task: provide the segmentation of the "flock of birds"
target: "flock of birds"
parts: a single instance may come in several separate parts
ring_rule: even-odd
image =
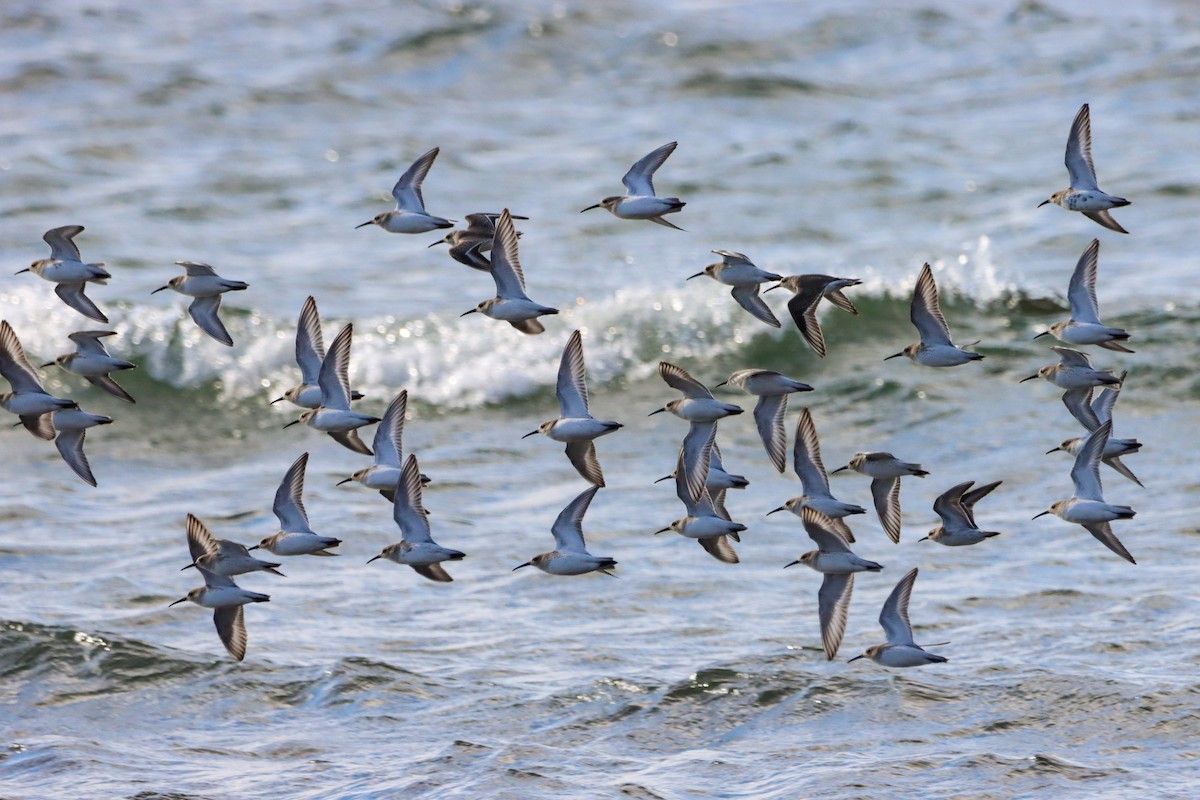
[[[355,411],[349,377],[353,323],[343,326],[326,351],[315,299],[308,297],[298,319],[295,354],[302,381],[278,398],[305,410],[291,425],[303,423],[375,462],[344,479],[378,491],[390,502],[402,538],[373,557],[409,566],[428,580],[452,581],[442,564],[465,556],[434,541],[421,493],[427,481],[414,454],[404,458],[402,442],[408,395],[401,390],[380,418]],[[205,582],[171,605],[188,601],[213,610],[216,629],[229,654],[241,661],[247,648],[243,606],[270,600],[268,595],[240,588],[232,578],[259,570],[279,574],[280,563],[259,559],[251,551],[262,550],[277,556],[328,555],[341,541],[312,531],[302,499],[308,452],[287,469],[272,505],[281,529],[252,547],[214,537],[199,519],[188,514],[186,530],[191,562]],[[1074,494],[1042,511],[1080,525],[1120,557],[1135,561],[1111,530],[1110,522],[1134,517],[1133,508],[1104,501],[1099,470],[1102,462],[1141,486],[1121,458],[1140,449],[1138,441],[1112,437],[1112,411],[1126,375],[1093,369],[1085,352],[1058,345],[1059,363],[1042,367],[1036,375],[1064,390],[1063,403],[1088,433],[1053,448],[1073,454]],[[746,478],[725,471],[716,439],[718,421],[744,410],[715,398],[706,386],[677,365],[661,362],[658,374],[679,396],[651,414],[667,412],[690,423],[671,476],[686,513],[662,529],[696,540],[714,558],[730,564],[739,560],[733,545],[747,526],[733,520],[724,503],[727,490],[746,486]],[[855,573],[880,571],[883,567],[852,552],[855,537],[845,519],[867,510],[832,496],[812,413],[802,407],[796,426],[791,462],[804,491],[768,514],[787,510],[798,516],[817,548],[792,561],[823,574],[817,611],[826,656],[833,660],[844,636]],[[576,329],[563,348],[556,389],[560,415],[530,431],[564,444],[568,461],[591,486],[565,506],[551,528],[556,546],[513,569],[532,566],[552,575],[610,574],[617,561],[587,551],[582,519],[604,480],[594,440],[621,429],[622,424],[590,416],[582,334]],[[454,260],[493,276],[497,294],[468,311],[507,322],[526,335],[545,332],[539,319],[558,311],[529,299],[518,254],[517,217],[507,211],[466,215],[467,225],[429,246],[447,244]],[[83,448],[87,429],[113,421],[46,392],[8,321],[0,321],[0,373],[12,386],[0,403],[37,437],[54,441],[65,462],[87,483],[97,485]],[[858,311],[844,292],[860,280],[812,274],[783,277],[760,269],[740,252],[713,250],[722,259],[690,277],[706,276],[729,287],[739,306],[768,325],[781,326],[759,293],[764,282],[793,292],[788,309],[805,342],[822,358],[827,346],[816,314],[822,299],[854,315]],[[1045,332],[1068,345],[1092,345],[1129,354],[1127,332],[1101,323],[1096,296],[1099,243],[1093,240],[1078,260],[1068,288],[1071,316]],[[109,320],[83,292],[88,283],[103,283],[111,277],[102,264],[84,262],[74,241],[83,226],[64,226],[44,234],[52,255],[25,269],[55,284],[55,292],[67,305],[97,323]],[[1099,190],[1092,161],[1089,110],[1085,103],[1074,119],[1065,154],[1071,185],[1045,201],[1082,213],[1110,230],[1127,233],[1108,212],[1129,202]],[[984,356],[953,344],[930,265],[924,264],[914,288],[910,316],[920,339],[897,353],[922,366],[946,368],[981,360]],[[813,387],[769,370],[744,368],[722,382],[758,398],[752,415],[771,464],[781,473],[787,468],[787,396]],[[619,218],[649,221],[682,231],[664,217],[685,207],[682,199],[656,196],[652,177],[677,146],[671,141],[637,161],[622,179],[627,192],[583,209],[604,208]],[[907,609],[918,572],[914,567],[895,586],[878,617],[887,639],[858,656],[892,668],[947,661],[915,643]],[[901,538],[900,486],[903,478],[929,474],[920,466],[884,452],[860,452],[835,471],[852,470],[870,478],[873,504],[883,529],[894,543]],[[234,345],[218,314],[223,293],[248,289],[248,283],[223,278],[208,264],[180,260],[185,272],[162,286],[192,298],[188,313],[203,331],[226,346]],[[391,233],[419,234],[456,225],[425,210],[421,186],[439,151],[436,147],[417,159],[391,190],[397,206],[356,227],[375,225]],[[923,539],[949,546],[975,545],[999,534],[976,525],[974,505],[1001,484],[964,481],[940,494],[933,507],[942,522]],[[50,362],[125,401],[135,401],[111,376],[136,365],[108,354],[104,342],[114,331],[84,330],[69,334],[77,349]],[[362,441],[358,429],[378,422],[371,448]]]

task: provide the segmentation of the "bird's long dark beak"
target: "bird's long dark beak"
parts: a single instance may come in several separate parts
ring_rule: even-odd
[[[168,607],[171,607],[177,604],[185,602],[188,600],[188,597],[184,597],[182,598],[171,603],[170,603]]]
[[[667,475],[654,481],[655,484],[668,480],[675,477],[671,475]]]
[[[778,512],[786,510],[786,506],[782,506],[767,512],[766,516],[768,516],[777,512]]]
[[[522,439],[527,438],[536,434],[540,433],[540,430],[535,430],[528,433],[526,434],[521,437]]]
[[[152,291],[151,294],[154,294],[159,292],[170,288],[170,286],[169,285],[165,285],[161,287]]]
[[[660,533],[671,531],[670,527],[666,527],[666,528],[661,529],[654,532],[655,535],[662,534]]]
[[[922,539],[916,540],[919,542],[928,540],[930,538],[927,534],[927,536],[920,538]]]
[[[339,486],[352,481],[355,479],[351,477],[348,477],[342,480],[341,480],[336,484],[334,485]]]
[[[427,246],[427,250],[431,248],[438,245],[447,243],[445,239],[441,239]]]
[[[890,360],[894,358],[900,357],[905,355],[904,351],[899,353],[889,356],[882,360]]]
[[[1047,510],[1040,513],[1031,519],[1035,519],[1040,518],[1040,517],[1051,513],[1049,510]]]
[[[838,472],[844,471],[845,470],[850,469],[850,465],[846,465],[836,469],[832,472],[829,474],[835,474]]]
[[[280,397],[270,401],[270,404],[275,404],[279,402],[283,401],[287,398],[285,397]]]
[[[1040,376],[1036,374],[1022,379],[1018,382],[1021,383],[1026,382],[1032,380],[1033,380],[1039,377]]]
[[[262,548],[261,547],[261,545],[254,545],[246,549],[249,551],[251,551]]]
[[[602,207],[602,204],[596,204],[583,209],[582,209],[580,213],[587,212],[585,211],[590,210]]]
[[[1039,203],[1037,207],[1041,208],[1040,207],[1050,203],[1051,201],[1048,199]]]
[[[727,385],[729,383],[727,380],[721,382],[716,385],[716,387],[720,388],[719,387]]]
[[[1047,450],[1045,454],[1049,454],[1060,451],[1063,449],[1060,447],[1056,447],[1048,451]]]
[[[848,660],[847,663],[850,663],[856,660],[866,657],[864,653],[854,657]]]
[[[803,563],[799,560],[795,560],[795,561],[789,563],[785,565],[784,566],[785,569],[795,565],[798,564]]]
[[[356,229],[370,225],[374,223],[373,219],[359,225],[355,226],[355,230]]]
[[[531,566],[533,561],[529,561],[517,566],[518,567],[514,567],[512,571],[515,571],[519,569],[524,567]]]
[[[704,273],[703,271],[690,276],[685,280],[690,280],[696,277],[699,277],[705,275],[705,271]]]
[[[380,554],[375,556],[368,560],[367,564],[372,563],[373,561],[378,559],[382,557],[382,553]]]
[[[290,422],[283,426],[284,429],[288,428],[301,422],[302,421],[298,419],[291,422]]]
[[[476,313],[479,309],[472,309],[468,311],[461,314],[460,313],[460,318],[468,315],[472,313]]]
[[[180,572],[189,568],[193,568],[197,566],[195,562],[193,562],[180,569]]]
[[[39,368],[47,368],[53,366],[57,362],[51,361],[53,362],[49,362],[42,364],[41,364]]]
[[[647,416],[652,416],[658,413],[661,413],[667,410],[666,407],[664,407],[652,412]]]
[[[1035,340],[1043,336],[1050,335],[1051,331],[1046,331],[1036,335],[1032,338],[1035,339]]]
[[[782,288],[783,286],[782,282],[781,282],[767,288],[763,290],[764,293],[775,289]]]
[[[32,269],[27,267],[14,273],[14,275],[18,275],[27,272],[32,271],[30,270]]]

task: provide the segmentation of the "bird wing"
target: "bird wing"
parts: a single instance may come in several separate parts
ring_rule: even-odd
[[[717,422],[691,422],[681,448],[679,475],[684,484],[686,493],[693,501],[697,501],[706,488],[708,475],[711,463],[711,452],[716,434]]]
[[[307,452],[300,455],[285,474],[275,495],[273,506],[273,512],[280,522],[281,530],[285,532],[310,532],[307,514],[302,501],[302,497],[308,454]]]
[[[654,174],[677,147],[677,142],[669,142],[648,154],[633,164],[627,173],[623,176],[622,181],[629,195],[634,196],[640,195],[651,196],[655,194],[652,181]]]
[[[1070,348],[1055,346],[1051,348],[1055,353],[1059,355],[1061,365],[1067,367],[1084,367],[1091,368],[1090,360],[1086,354],[1081,351]]]
[[[576,330],[571,335],[563,351],[558,372],[556,392],[562,418],[585,418],[590,416],[588,393],[585,380],[585,364],[580,330]]]
[[[119,398],[131,403],[136,403],[135,399],[109,375],[84,376],[85,380],[97,387]]]
[[[1113,218],[1108,210],[1099,210],[1097,211],[1083,211],[1082,213],[1089,218],[1106,228],[1121,233],[1128,234],[1129,232],[1125,229]]]
[[[72,225],[51,229],[44,234],[43,239],[51,248],[51,258],[69,261],[81,261],[81,255],[77,246],[73,241],[74,237],[85,230],[84,226]]]
[[[758,432],[773,466],[782,474],[786,469],[786,455],[787,435],[784,423],[787,405],[787,395],[761,395],[753,412]]]
[[[309,385],[316,385],[325,352],[320,318],[314,298],[310,295],[304,303],[299,317],[295,345],[295,357],[302,374],[302,383]]]
[[[974,507],[977,502],[985,497],[1001,484],[1004,481],[995,481],[975,488],[963,494],[961,500],[961,504],[967,515],[972,527],[977,527],[974,517]]]
[[[1085,523],[1081,525],[1098,540],[1115,553],[1132,563],[1137,563],[1133,557],[1113,533],[1109,521],[1100,523]]]
[[[712,399],[713,395],[705,386],[695,379],[685,370],[667,362],[659,362],[659,374],[668,385],[682,393],[686,397],[690,399]]]
[[[590,440],[570,442],[565,445],[565,452],[569,460],[581,476],[597,487],[603,487],[605,483],[601,467],[597,457],[594,442]]]
[[[1099,245],[1098,239],[1093,239],[1078,261],[1069,283],[1068,292],[1071,320],[1100,324],[1096,287]]]
[[[781,327],[780,323],[764,300],[760,295],[759,284],[741,285],[732,288],[731,294],[741,307],[758,319],[774,327]]]
[[[218,608],[214,610],[213,618],[215,627],[222,642],[229,654],[239,661],[244,659],[247,643],[247,634],[244,622],[244,607],[240,605]]]
[[[810,496],[830,496],[827,473],[821,458],[819,438],[808,407],[803,407],[798,420],[793,451],[793,469],[802,483],[803,493]]]
[[[37,438],[46,441],[53,440],[57,432],[53,420],[53,412],[37,415],[20,415],[19,418],[22,425],[33,435]]]
[[[360,454],[369,456],[373,455],[372,451],[361,439],[357,430],[353,429],[346,431],[328,431],[329,436],[343,446],[352,451]]]
[[[189,277],[208,276],[217,276],[215,268],[205,263],[182,260],[174,262],[174,263],[185,268],[186,273]]]
[[[936,283],[930,265],[925,262],[915,286],[910,309],[910,320],[917,329],[921,340],[926,345],[939,344],[948,345],[952,344],[947,325],[941,311]]]
[[[84,292],[85,282],[79,281],[77,282],[66,282],[56,283],[54,291],[59,298],[67,305],[78,312],[91,319],[104,323],[108,323],[108,319]]]
[[[210,336],[219,342],[228,346],[232,346],[233,342],[218,314],[221,303],[221,295],[209,295],[211,296],[196,297],[189,306],[189,314],[196,324]]]
[[[0,373],[11,385],[13,393],[45,393],[36,373],[28,360],[22,345],[15,332],[7,321],[0,321]]]
[[[1077,454],[1071,473],[1075,488],[1075,498],[1103,502],[1101,481],[1099,468],[1104,448],[1111,432],[1112,421],[1109,420],[1093,431],[1085,441]]]
[[[551,529],[555,540],[555,549],[564,552],[587,553],[582,527],[583,519],[593,498],[600,487],[592,486],[573,499],[560,513],[553,524]]]
[[[417,573],[430,580],[437,582],[452,582],[453,579],[440,564],[435,563],[426,565],[410,565]]]
[[[898,543],[900,538],[901,514],[899,499],[900,482],[899,478],[872,479],[871,490],[875,507],[881,523],[889,537],[894,543]]]
[[[201,574],[205,582],[206,587],[211,588],[237,588],[236,584],[231,577],[225,576],[212,571],[202,566],[197,565],[197,569]]]
[[[1106,422],[1112,419],[1113,410],[1120,391],[1123,387],[1128,371],[1123,371],[1118,377],[1120,383],[1115,386],[1107,386],[1103,389],[1092,403],[1090,407],[1097,420],[1097,428],[1100,422]]]
[[[498,297],[528,299],[525,290],[525,281],[518,254],[518,237],[510,215],[506,208],[497,221],[491,254],[491,273],[495,283]]]
[[[1080,108],[1072,124],[1065,152],[1065,163],[1070,179],[1070,187],[1074,189],[1099,191],[1091,150],[1091,138],[1089,105],[1085,103]]]
[[[739,252],[720,249],[710,251],[722,257],[725,266],[738,266],[750,268],[756,268],[756,265],[745,255]]]
[[[392,194],[397,204],[397,208],[426,214],[421,189],[421,185],[439,152],[439,148],[435,147],[418,158],[400,177],[392,190]]]
[[[1084,387],[1065,391],[1062,397],[1062,402],[1071,414],[1075,418],[1089,431],[1095,431],[1101,424],[1094,408],[1091,404],[1093,391],[1093,387]]]
[[[390,466],[398,469],[402,467],[403,448],[402,443],[407,405],[407,390],[402,390],[390,403],[377,428],[373,440],[374,459],[377,465]]]
[[[854,579],[853,572],[844,574],[825,574],[818,596],[820,625],[824,649],[827,660],[832,660],[838,651],[846,628],[849,603],[852,595]]]
[[[718,560],[723,562],[732,564],[739,563],[739,559],[732,545],[729,541],[729,536],[724,534],[715,537],[701,538],[697,540],[702,547],[711,555]]]
[[[353,323],[349,323],[338,332],[321,364],[317,381],[321,394],[321,407],[331,409],[350,410],[350,392],[348,374],[353,328]]]
[[[426,512],[423,506],[422,487],[418,463],[415,454],[409,456],[404,465],[396,494],[393,503],[393,518],[400,529],[404,540],[411,542],[432,542],[431,531]]]
[[[912,568],[897,584],[883,605],[879,618],[879,623],[885,632],[888,644],[897,645],[915,645],[908,613],[910,597],[918,572],[918,568]]]
[[[109,355],[101,339],[109,336],[116,335],[116,331],[90,330],[72,332],[68,338],[76,344],[78,352],[83,353],[104,356]]]
[[[186,520],[186,537],[193,564],[205,555],[217,555],[218,548],[214,538],[206,526],[197,518],[189,513]]]
[[[802,509],[801,519],[805,529],[809,536],[817,545],[819,550],[824,553],[843,552],[851,553],[847,541],[834,527],[834,521],[825,514],[814,508],[806,506]]]
[[[97,485],[83,448],[87,432],[81,428],[77,429],[60,430],[55,440],[55,445],[64,461],[81,479],[93,486]]]
[[[805,275],[800,277],[795,294],[788,302],[788,309],[801,335],[817,355],[823,358],[826,354],[826,348],[822,330],[816,315],[817,309],[827,283],[822,276]]]
[[[948,528],[969,527],[975,527],[969,511],[964,507],[963,494],[973,485],[974,481],[967,481],[956,485],[944,492],[935,499],[933,506],[933,510],[942,520],[944,526]]]

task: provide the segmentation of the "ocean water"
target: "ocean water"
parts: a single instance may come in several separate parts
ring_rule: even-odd
[[[37,365],[71,349],[66,334],[97,326],[59,303],[46,282],[16,271],[45,256],[44,230],[80,223],[83,256],[109,265],[111,284],[87,289],[112,320],[111,350],[139,365],[119,379],[139,401],[125,405],[55,368],[42,371],[48,389],[116,419],[86,440],[99,488],[80,483],[50,446],[15,428],[0,435],[0,798],[623,798],[1196,797],[1200,679],[1195,506],[1200,501],[1195,256],[1200,10],[1188,2],[778,2],[242,3],[15,2],[0,10],[0,307]],[[858,552],[886,569],[859,578],[839,659],[824,661],[816,617],[817,574],[781,567],[812,546],[795,517],[764,514],[800,491],[796,478],[770,468],[748,413],[720,424],[726,466],[751,480],[727,505],[748,528],[731,567],[674,534],[652,535],[681,513],[668,482],[684,423],[651,412],[676,395],[656,376],[660,359],[681,365],[710,386],[746,366],[776,369],[817,388],[790,401],[789,432],[801,405],[812,408],[830,470],[859,450],[888,450],[932,473],[903,483],[903,541],[890,544],[872,513],[854,520]],[[437,540],[468,553],[444,586],[371,556],[400,536],[378,494],[337,481],[369,462],[303,426],[282,430],[296,410],[268,403],[298,378],[291,359],[296,315],[310,293],[319,303],[327,338],[353,320],[352,382],[375,414],[402,388],[411,396],[404,444],[434,481],[424,494]],[[1064,290],[1076,260],[1093,237],[1101,239],[1099,299],[1105,321],[1131,330],[1133,356],[1095,350],[1094,364],[1130,372],[1116,411],[1116,432],[1146,445],[1127,461],[1146,488],[1103,469],[1106,497],[1139,510],[1114,530],[1140,563],[1126,564],[1076,526],[1032,516],[1071,492],[1069,457],[1043,452],[1080,432],[1046,382],[1017,383],[1054,357],[1037,333],[1066,316]],[[182,523],[193,512],[220,536],[251,543],[278,530],[269,509],[279,479],[300,452],[311,453],[304,501],[316,530],[343,539],[339,559],[288,558],[284,573],[238,579],[273,599],[246,609],[250,651],[242,664],[225,655],[205,609],[167,605],[193,587]],[[430,212],[453,218],[507,207],[526,216],[520,248],[531,297],[563,310],[537,338],[465,311],[494,293],[490,279],[427,247],[438,235],[401,236],[354,226],[390,207],[389,187],[415,157],[442,148],[423,190]],[[596,443],[607,478],[584,522],[591,551],[618,559],[618,577],[559,578],[513,567],[552,547],[550,523],[585,486],[554,442],[521,436],[558,413],[552,390],[560,351],[572,329],[583,330],[593,414],[627,426]],[[830,356],[818,360],[791,325],[779,291],[765,296],[785,324],[775,330],[746,315],[715,282],[691,280],[719,248],[743,251],[766,270],[855,276],[859,314],[822,313]],[[1113,214],[1133,234],[1124,237],[1040,201],[1067,184],[1061,156],[1073,115],[1089,102],[1100,186],[1134,202]],[[932,263],[955,340],[978,341],[984,362],[942,371],[884,359],[914,339],[908,297],[922,262]],[[875,617],[896,579],[920,566],[911,609],[919,641],[945,641],[946,665],[892,671],[849,658],[883,638]],[[673,139],[680,145],[656,176],[656,189],[687,200],[678,232],[580,209],[614,193],[632,161]],[[179,295],[149,293],[178,272],[175,259],[206,261],[251,286],[221,308],[236,345],[227,349],[196,330]],[[936,523],[932,499],[960,480],[1004,482],[975,512],[999,537],[966,549],[916,541]],[[834,494],[870,506],[866,478],[839,474]]]

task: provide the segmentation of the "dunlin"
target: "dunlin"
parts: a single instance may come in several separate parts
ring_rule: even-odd
[[[977,544],[1000,533],[980,530],[973,517],[973,506],[1000,485],[1002,481],[990,482],[971,491],[974,481],[966,481],[955,486],[938,496],[934,502],[933,510],[943,521],[919,541],[929,540],[948,546],[963,546]]]
[[[593,486],[576,497],[560,512],[551,529],[555,540],[555,550],[536,555],[530,560],[514,568],[513,571],[528,566],[534,566],[543,571],[555,575],[577,575],[597,571],[612,576],[609,571],[617,566],[617,562],[610,557],[594,556],[587,551],[582,526],[584,515],[600,486]]]
[[[1079,449],[1071,473],[1075,489],[1073,497],[1052,503],[1049,509],[1038,514],[1033,519],[1048,514],[1053,514],[1068,522],[1079,524],[1113,552],[1132,563],[1137,563],[1127,550],[1112,532],[1110,522],[1114,520],[1133,518],[1136,513],[1130,506],[1109,504],[1103,499],[1099,468],[1101,457],[1110,434],[1112,423],[1111,418],[1094,431]]]
[[[929,263],[924,263],[915,286],[910,308],[910,320],[918,331],[921,341],[909,345],[899,353],[889,356],[883,360],[906,356],[919,365],[935,367],[949,367],[983,359],[982,355],[954,346],[951,340],[946,322],[941,311],[937,287]]]
[[[558,314],[558,310],[533,302],[526,293],[525,281],[518,253],[517,235],[509,211],[505,209],[496,222],[496,231],[492,251],[490,271],[496,286],[496,297],[480,302],[475,309],[464,312],[462,316],[477,312],[494,319],[505,321],[521,332],[532,335],[544,332],[545,328],[538,320],[540,316]]]
[[[402,533],[401,541],[387,546],[367,563],[382,558],[410,566],[420,575],[435,582],[452,582],[452,578],[441,565],[442,561],[461,560],[466,556],[462,552],[443,547],[433,540],[426,510],[423,505],[422,492],[423,483],[416,456],[410,455],[404,465],[395,493],[393,505],[393,518]]]
[[[872,478],[871,489],[875,507],[881,523],[888,535],[895,544],[899,542],[901,526],[901,512],[899,498],[900,478],[907,476],[923,477],[929,474],[920,464],[903,462],[888,452],[858,452],[846,466],[838,468],[835,473],[847,469],[851,469]]]
[[[565,443],[567,457],[582,477],[598,487],[605,486],[603,474],[595,450],[594,439],[618,430],[623,425],[613,421],[596,420],[590,415],[581,332],[576,330],[570,336],[562,354],[557,380],[556,393],[560,408],[560,417],[541,424],[538,429],[527,434],[522,439],[541,432],[551,439]]]
[[[943,663],[949,661],[945,657],[927,652],[914,641],[908,610],[911,593],[919,570],[915,567],[900,580],[883,605],[878,621],[886,634],[887,643],[868,647],[864,653],[849,660],[850,662],[863,658],[869,658],[878,664],[890,667],[912,667],[935,663]]]
[[[392,189],[392,195],[396,203],[395,210],[379,213],[369,221],[356,226],[356,229],[374,224],[391,233],[423,233],[431,230],[454,227],[453,221],[428,214],[425,209],[422,193],[422,184],[440,149],[435,147],[418,158],[401,176]]]
[[[859,313],[853,303],[842,293],[842,289],[862,284],[860,280],[816,274],[783,277],[777,285],[767,288],[763,293],[780,288],[786,288],[794,293],[792,299],[788,301],[788,309],[802,337],[819,357],[824,358],[826,354],[826,346],[822,329],[816,315],[817,308],[822,298],[828,299],[834,305],[852,314]]]
[[[198,326],[212,338],[225,345],[232,346],[233,342],[218,314],[221,303],[221,295],[226,292],[246,290],[250,285],[241,281],[226,279],[218,275],[213,267],[207,264],[188,261],[175,261],[176,265],[185,267],[186,274],[174,277],[165,285],[154,290],[151,294],[168,289],[194,298],[188,309],[189,314]]]
[[[82,263],[80,251],[73,241],[74,237],[85,230],[83,226],[73,225],[51,229],[44,234],[43,239],[51,247],[51,257],[33,262],[31,266],[16,273],[31,272],[44,279],[55,283],[55,292],[64,303],[90,319],[108,324],[108,319],[84,293],[85,285],[90,282],[104,285],[111,276],[105,269],[103,263]]]
[[[787,405],[787,394],[812,391],[813,387],[770,370],[760,369],[746,369],[734,372],[728,380],[717,386],[730,384],[759,397],[753,413],[759,434],[771,462],[780,473],[785,472],[787,436],[784,423]]]
[[[1110,195],[1099,189],[1092,157],[1089,105],[1085,103],[1080,108],[1073,122],[1065,151],[1065,164],[1069,173],[1070,183],[1068,188],[1054,193],[1038,206],[1054,203],[1067,210],[1078,211],[1104,227],[1120,233],[1129,233],[1109,214],[1109,209],[1130,205],[1130,201]]]
[[[635,163],[621,180],[627,190],[625,196],[611,196],[581,211],[603,208],[620,218],[626,219],[647,220],[677,230],[684,230],[663,218],[665,214],[677,212],[684,207],[685,202],[676,197],[663,198],[656,196],[653,186],[653,175],[677,147],[677,142],[670,142],[658,148]]]
[[[780,323],[759,293],[760,285],[765,282],[782,280],[782,276],[762,270],[755,265],[743,254],[726,250],[713,250],[712,252],[722,257],[722,261],[709,265],[702,271],[690,276],[687,280],[706,275],[718,282],[733,287],[731,293],[739,305],[756,318],[774,327],[780,327]]]

